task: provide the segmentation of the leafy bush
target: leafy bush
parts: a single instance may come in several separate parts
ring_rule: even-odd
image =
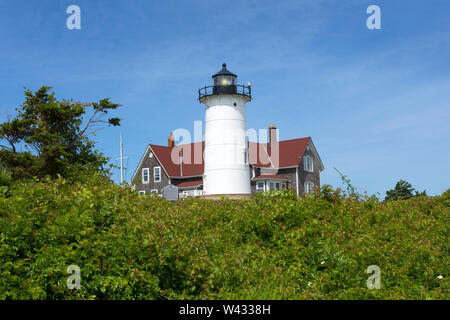
[[[67,178],[76,178],[79,172],[101,171],[107,176],[109,171],[105,166],[109,160],[101,153],[94,149],[94,142],[88,138],[98,129],[100,124],[116,126],[120,125],[120,118],[102,119],[108,112],[117,109],[121,105],[110,102],[109,98],[103,99],[98,102],[86,103],[76,102],[72,100],[57,100],[54,93],[50,93],[51,87],[43,86],[37,91],[25,90],[25,101],[20,107],[16,108],[17,115],[0,124],[0,160],[10,171],[14,179],[23,179],[32,176],[43,177],[49,175],[53,177],[61,175]],[[83,118],[92,107],[91,115],[87,119]],[[24,148],[28,151],[18,152],[19,146]]]
[[[116,186],[106,179],[96,175],[83,178],[84,183],[70,183],[62,178],[21,182],[12,186],[8,196],[0,194],[0,299],[448,299],[449,232],[450,190],[437,197],[415,197],[408,200],[381,203],[372,198],[355,199],[327,186],[301,200],[288,191],[279,194],[260,194],[246,201],[192,199],[171,203],[159,198],[140,197],[129,189]],[[81,290],[67,290],[67,268],[70,264],[81,267]],[[381,290],[368,290],[366,268],[377,264],[381,270]]]

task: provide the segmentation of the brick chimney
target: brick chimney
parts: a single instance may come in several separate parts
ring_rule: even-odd
[[[277,129],[276,125],[272,124],[270,125],[269,126],[269,145],[271,146],[276,143],[278,142],[277,139]]]
[[[278,131],[277,127],[273,124],[272,123],[269,127],[269,141],[267,149],[268,153],[270,157],[271,165],[276,168],[280,167],[279,166],[279,146],[278,135]]]
[[[171,132],[169,137],[168,140],[168,146],[169,148],[173,148],[174,146],[174,142],[173,133]]]

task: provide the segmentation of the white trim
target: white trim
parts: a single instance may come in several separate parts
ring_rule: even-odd
[[[296,168],[296,188],[297,196],[299,196],[299,178],[298,169],[298,165]]]
[[[145,195],[146,193],[146,191],[145,190],[141,190],[137,193],[140,195]]]
[[[142,171],[142,183],[144,184],[148,184],[150,180],[150,173],[149,168],[142,168],[141,173]],[[144,180],[144,171],[147,171],[147,181]]]
[[[260,191],[264,192],[265,190],[265,180],[259,180],[261,181],[256,181],[255,190],[257,192],[262,192]],[[261,183],[262,183],[262,188],[258,188],[258,184]]]
[[[153,170],[154,182],[161,182],[161,166],[157,166],[153,167]],[[156,180],[156,172],[155,174],[156,169],[159,169],[159,178],[160,179]]]
[[[158,195],[158,189],[152,189],[151,188],[150,193],[157,193]]]

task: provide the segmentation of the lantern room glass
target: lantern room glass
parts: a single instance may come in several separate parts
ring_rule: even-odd
[[[236,85],[236,77],[228,75],[219,75],[214,78],[214,86],[227,86]]]

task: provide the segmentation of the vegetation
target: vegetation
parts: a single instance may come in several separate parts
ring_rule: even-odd
[[[438,197],[428,197],[423,193],[412,197],[412,186],[399,181],[394,191],[388,191],[389,201],[381,202],[374,196],[370,197],[359,194],[345,175],[340,174],[347,191],[334,190],[326,186],[303,199],[288,191],[259,194],[247,201],[214,201],[191,199],[172,203],[160,198],[141,197],[129,188],[117,186],[110,180],[104,167],[107,161],[88,138],[96,124],[120,125],[119,118],[102,119],[109,111],[120,107],[106,99],[87,104],[63,100],[58,102],[46,86],[34,93],[27,89],[25,102],[18,110],[18,116],[0,125],[0,137],[7,143],[1,145],[0,156],[0,299],[449,299],[449,236],[450,190]],[[381,271],[381,288],[377,290],[367,288],[367,267],[377,264]],[[68,268],[75,265],[81,269],[81,289],[68,289]],[[91,106],[93,112],[87,121],[82,118]],[[18,152],[17,146],[24,146],[32,151]]]
[[[0,139],[4,140],[7,144],[0,144],[0,159],[3,168],[8,168],[14,179],[24,178],[36,176],[41,177],[49,175],[53,177],[59,175],[68,176],[75,172],[75,176],[81,171],[98,171],[107,172],[104,166],[108,161],[102,154],[95,150],[93,142],[87,136],[99,129],[99,124],[106,124],[116,126],[120,125],[120,118],[102,119],[111,110],[117,109],[120,105],[112,103],[107,99],[103,99],[98,102],[88,103],[75,102],[71,100],[64,100],[58,101],[53,93],[49,93],[50,87],[43,86],[36,92],[25,90],[25,102],[17,109],[18,115],[4,123],[0,124]],[[87,121],[83,124],[83,117],[92,107],[92,113]],[[18,152],[17,146],[23,146],[30,151]]]
[[[304,199],[299,199],[291,192],[260,194],[247,201],[215,201],[192,199],[172,203],[162,199],[139,196],[132,190],[115,185],[101,175],[84,175],[81,182],[71,183],[61,177],[19,182],[12,185],[8,194],[0,194],[0,299],[449,299],[449,232],[450,190],[437,197],[416,197],[406,200],[382,202],[366,197],[356,199],[327,186]],[[370,290],[366,287],[367,269],[372,264],[381,268],[381,290]],[[69,290],[66,285],[69,265],[78,265],[81,270],[81,290]]]
[[[387,191],[385,201],[403,200],[406,199],[412,198],[413,196],[426,196],[426,191],[424,191],[420,193],[413,188],[411,184],[404,180],[399,180],[396,184],[395,188]],[[415,195],[414,194],[415,191]]]

